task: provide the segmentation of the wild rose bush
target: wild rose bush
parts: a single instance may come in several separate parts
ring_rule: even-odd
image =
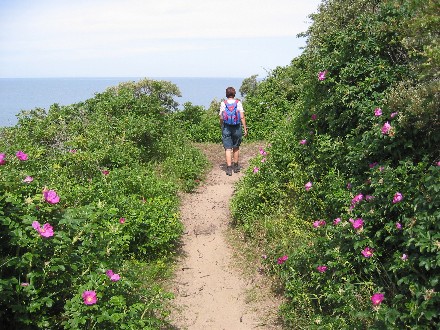
[[[290,326],[309,328],[425,329],[438,327],[440,321],[438,272],[440,267],[439,228],[440,155],[438,149],[440,134],[438,81],[426,72],[436,55],[419,52],[412,54],[413,48],[406,48],[406,40],[413,37],[413,22],[427,25],[435,10],[434,2],[384,1],[379,2],[334,0],[323,5],[318,14],[312,16],[314,22],[307,34],[309,40],[303,55],[293,60],[291,66],[277,69],[247,98],[248,118],[261,112],[259,104],[268,96],[284,97],[284,101],[278,101],[278,129],[265,136],[272,144],[263,164],[258,153],[240,184],[232,206],[235,222],[254,238],[260,240],[266,270],[277,274],[282,281],[288,301],[282,308],[282,315]],[[274,124],[260,117],[259,125],[270,127]],[[432,38],[425,32],[423,42],[432,43]],[[281,255],[289,256],[282,265],[277,262]],[[424,49],[418,38],[417,50]],[[251,171],[258,166],[258,172]]]
[[[200,152],[190,147],[185,134],[177,129],[168,118],[175,106],[172,96],[179,92],[177,87],[168,83],[144,80],[137,83],[122,84],[81,103],[61,107],[55,104],[46,112],[39,108],[22,113],[16,127],[2,129],[0,147],[0,188],[1,278],[0,317],[4,326],[11,328],[77,329],[82,328],[155,329],[164,325],[168,312],[165,306],[171,297],[158,283],[169,274],[171,256],[182,229],[178,216],[178,191],[194,189],[207,163]]]

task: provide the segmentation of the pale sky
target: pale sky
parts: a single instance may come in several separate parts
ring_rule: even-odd
[[[154,0],[0,0],[0,78],[13,77],[248,77],[256,73],[263,79],[271,69],[289,64],[292,59],[300,54],[306,40],[296,38],[297,33],[305,31],[310,23],[308,15],[316,12],[321,0]]]

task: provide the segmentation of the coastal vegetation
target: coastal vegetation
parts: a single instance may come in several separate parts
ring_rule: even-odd
[[[143,80],[136,83],[125,83],[107,90],[84,102],[67,106],[52,105],[47,113],[41,108],[21,113],[16,126],[2,130],[0,144],[0,225],[1,231],[0,256],[0,317],[3,328],[12,329],[156,329],[162,326],[169,311],[164,307],[172,296],[163,289],[162,282],[170,273],[170,265],[182,228],[178,213],[178,191],[189,191],[197,185],[207,164],[201,152],[191,146],[185,134],[168,119],[177,106],[173,97],[180,93],[176,86],[166,82]]]
[[[325,0],[311,17],[312,25],[302,36],[308,38],[303,53],[286,66],[274,69],[260,82],[254,75],[244,80],[242,87],[250,140],[265,141],[238,186],[231,205],[233,224],[258,248],[266,273],[286,298],[280,313],[288,329],[432,329],[440,327],[440,150],[439,21],[437,0]],[[112,87],[88,100],[68,106],[52,105],[49,110],[35,109],[21,113],[17,126],[0,130],[0,319],[7,328],[34,329],[157,329],[166,326],[167,302],[173,297],[161,284],[168,277],[182,228],[178,215],[179,192],[190,191],[198,185],[207,167],[206,159],[190,142],[220,142],[217,99],[208,110],[187,102],[179,111],[174,97],[180,93],[178,87],[168,82],[147,80]]]

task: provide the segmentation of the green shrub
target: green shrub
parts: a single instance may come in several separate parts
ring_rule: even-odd
[[[52,105],[47,112],[37,109],[22,113],[16,127],[2,129],[0,169],[0,250],[1,254],[0,263],[0,320],[6,328],[76,329],[80,328],[155,329],[162,327],[168,314],[165,304],[173,295],[164,291],[159,282],[169,275],[170,261],[182,230],[178,215],[178,190],[189,191],[194,188],[206,167],[206,161],[200,152],[191,146],[184,131],[174,125],[170,117],[176,106],[172,96],[179,94],[177,87],[167,82],[143,80],[136,83],[124,83],[81,103],[65,106]],[[90,305],[84,294],[89,294]],[[109,270],[118,275],[111,277]],[[21,149],[23,153],[15,155]]]

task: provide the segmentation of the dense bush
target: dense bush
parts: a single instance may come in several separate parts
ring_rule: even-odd
[[[0,155],[0,253],[0,317],[3,328],[13,329],[79,329],[156,329],[162,325],[168,312],[164,305],[172,296],[161,288],[160,283],[169,272],[170,258],[182,230],[178,215],[178,190],[188,191],[195,187],[206,165],[206,161],[198,150],[191,147],[184,132],[169,119],[176,106],[172,97],[180,92],[175,85],[160,81],[142,80],[135,83],[125,83],[107,90],[84,102],[67,106],[52,105],[47,113],[41,108],[22,113],[16,126],[1,130]]]
[[[329,0],[322,4],[317,14],[312,15],[313,23],[307,32],[308,42],[303,54],[292,61],[290,66],[276,69],[246,98],[247,118],[271,147],[262,146],[265,154],[255,158],[233,201],[232,212],[236,222],[251,236],[262,240],[267,268],[277,273],[283,282],[288,301],[281,310],[287,323],[298,328],[324,328],[429,329],[438,327],[440,322],[439,272],[440,268],[439,224],[440,156],[438,147],[440,140],[438,62],[438,17],[434,1],[386,0]],[[415,38],[415,31],[420,31],[420,38]]]

